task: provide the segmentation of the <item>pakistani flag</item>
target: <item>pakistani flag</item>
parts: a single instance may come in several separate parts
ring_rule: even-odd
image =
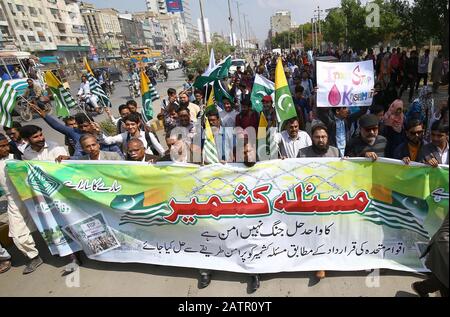
[[[9,83],[0,79],[0,125],[2,126],[11,127],[12,123],[12,112],[16,104],[17,95],[17,91],[11,87]]]
[[[294,104],[287,81],[284,71],[281,57],[279,58],[277,63],[275,77],[275,106],[277,117],[278,122],[283,122],[297,116],[296,110]]]
[[[229,72],[229,68],[231,67],[231,63],[232,59],[229,55],[225,60],[211,69],[209,67],[205,72],[205,73],[198,77],[195,81],[193,86],[198,89],[202,89],[204,86],[217,80],[219,80],[227,77]]]
[[[100,102],[106,107],[107,106],[112,107],[112,105],[109,99],[104,91],[93,74],[92,70],[89,65],[86,58],[84,58],[85,68],[87,72],[87,78],[89,82],[91,92],[98,97]]]
[[[229,93],[223,86],[222,82],[220,80],[216,80],[215,82],[214,80],[214,92],[215,100],[219,103],[223,103],[223,99],[226,98],[230,100],[232,102],[234,99]]]
[[[262,111],[263,107],[262,102],[262,98],[267,95],[271,95],[275,93],[275,85],[273,82],[258,74],[256,74],[254,83],[251,95],[252,108],[259,113]]]
[[[212,130],[210,126],[209,121],[206,117],[205,120],[205,139],[203,151],[203,158],[204,162],[208,163],[212,163],[212,164],[221,162],[219,160],[219,159],[214,137]]]
[[[144,123],[150,121],[153,117],[153,111],[152,102],[160,98],[156,90],[151,83],[148,77],[143,70],[141,71],[140,78],[140,87],[142,98],[142,102],[143,108],[142,115],[145,121]]]
[[[211,48],[210,57],[208,69],[212,69],[215,68],[216,64],[214,52],[214,50],[215,49]]]
[[[69,91],[64,88],[63,85],[55,75],[50,71],[45,72],[44,79],[48,87],[51,91],[54,99],[56,103],[56,112],[57,116],[62,117],[68,117],[70,114],[70,109],[76,106],[76,103]]]

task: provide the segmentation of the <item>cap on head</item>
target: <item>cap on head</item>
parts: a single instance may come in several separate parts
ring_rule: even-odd
[[[359,120],[359,123],[360,127],[365,128],[371,127],[374,126],[378,126],[379,122],[379,120],[377,116],[373,114],[365,114],[367,115],[363,115]]]
[[[262,102],[273,102],[272,97],[269,95],[267,95],[262,98]]]

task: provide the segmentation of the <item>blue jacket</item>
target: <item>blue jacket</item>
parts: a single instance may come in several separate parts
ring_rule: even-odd
[[[80,142],[79,142],[81,137],[85,133],[78,129],[79,128],[74,128],[68,127],[63,124],[58,120],[52,116],[46,115],[44,119],[50,127],[61,133],[74,141],[75,145],[74,147],[75,151],[73,156],[74,158],[82,156],[86,154],[82,149]],[[100,148],[102,151],[115,152],[119,154],[123,159],[124,156],[119,146],[115,144],[111,145],[100,144]]]

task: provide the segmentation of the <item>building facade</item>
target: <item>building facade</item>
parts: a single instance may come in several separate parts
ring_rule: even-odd
[[[188,37],[188,41],[191,42],[196,41],[198,38],[198,28],[193,24],[192,17],[190,2],[190,0],[184,0],[182,1],[183,7],[183,11],[181,14],[181,16],[185,25]]]
[[[289,11],[277,11],[271,18],[271,32],[273,37],[277,35],[276,34],[288,31],[290,30],[292,23],[291,16],[291,12]]]
[[[166,1],[164,0],[146,0],[147,10],[148,11],[153,13],[157,15],[161,14],[163,15],[168,13],[167,10]]]
[[[1,6],[0,22],[2,34],[2,43],[6,43],[12,48],[15,46],[17,50],[28,51],[33,53],[38,56],[43,56],[50,55],[59,57],[61,62],[66,63],[74,62],[78,58],[86,55],[89,50],[89,42],[86,28],[81,17],[80,11],[76,0],[0,0]]]
[[[119,12],[116,10],[111,8],[101,9],[96,9],[92,4],[86,3],[81,3],[80,8],[81,14],[87,29],[90,42],[95,47],[96,55],[100,58],[104,59],[119,58],[121,55],[121,44],[123,40],[123,36],[121,32],[121,27],[118,16]]]
[[[119,14],[119,21],[121,29],[124,42],[126,43],[128,47],[138,47],[143,46],[143,35],[142,24],[138,21],[134,20],[131,14]]]
[[[134,19],[143,23],[144,33],[144,37],[146,40],[151,33],[151,36],[150,47],[155,50],[159,50],[163,51],[165,43],[163,36],[161,25],[158,18],[158,14],[150,11],[146,11],[144,12],[139,12],[133,13],[133,19]]]

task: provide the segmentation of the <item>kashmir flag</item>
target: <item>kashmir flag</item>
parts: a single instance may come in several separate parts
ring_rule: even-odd
[[[287,81],[284,70],[281,57],[279,58],[277,63],[275,75],[275,106],[277,117],[278,122],[282,122],[290,119],[297,116],[296,110],[294,104]]]
[[[205,85],[212,83],[217,80],[219,80],[228,77],[229,69],[231,67],[231,63],[232,59],[230,55],[226,59],[211,69],[208,66],[208,69],[202,75],[197,77],[193,85],[194,87],[198,89],[202,89]]]
[[[152,102],[160,98],[156,90],[151,83],[148,77],[143,70],[141,71],[140,78],[140,88],[142,97],[142,101],[143,109],[142,114],[145,121],[146,122],[150,121],[153,117],[153,111]]]
[[[205,140],[203,150],[203,158],[204,162],[212,163],[212,164],[221,162],[219,160],[219,159],[214,137],[209,121],[206,117],[205,120]]]
[[[11,127],[12,125],[12,113],[14,109],[18,95],[16,90],[11,87],[9,83],[0,79],[0,126]]]
[[[258,144],[257,151],[259,160],[266,160],[273,159],[277,158],[278,154],[278,147],[273,137],[275,131],[269,127],[268,122],[263,112],[260,112],[260,118],[258,127],[257,138],[257,146]]]
[[[262,98],[267,95],[273,95],[275,92],[275,85],[273,82],[258,74],[256,74],[254,83],[251,95],[252,109],[260,113],[263,109]],[[274,97],[271,98],[274,99]]]
[[[63,85],[57,77],[50,71],[46,71],[44,77],[45,82],[52,93],[54,99],[56,103],[56,112],[57,116],[62,117],[68,117],[70,114],[70,109],[76,106],[76,103],[70,92],[65,89]]]
[[[98,97],[100,102],[106,107],[107,106],[112,107],[112,105],[109,99],[95,77],[86,58],[84,58],[84,63],[87,73],[86,75],[90,85],[90,89],[92,93]]]
[[[204,111],[205,114],[212,109],[214,109],[216,104],[214,90],[212,86],[210,92]]]

